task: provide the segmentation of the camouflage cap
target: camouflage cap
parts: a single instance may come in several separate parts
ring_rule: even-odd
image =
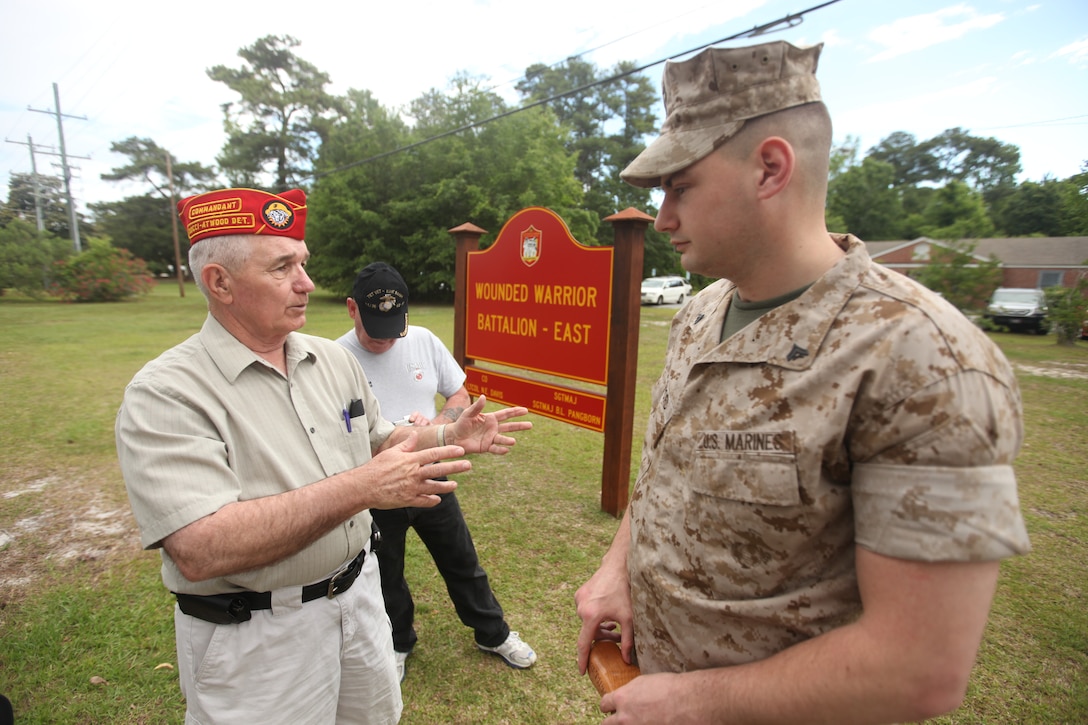
[[[659,135],[620,175],[626,183],[645,188],[659,186],[661,177],[683,169],[706,156],[740,131],[745,120],[820,100],[819,86],[815,73],[822,44],[800,49],[782,40],[741,48],[709,48],[685,61],[666,63],[662,83],[666,118]]]

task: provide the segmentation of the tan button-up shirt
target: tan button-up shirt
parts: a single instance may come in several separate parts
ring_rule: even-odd
[[[163,537],[233,502],[273,495],[298,488],[365,463],[394,428],[383,417],[361,369],[348,351],[333,341],[293,332],[286,340],[287,377],[231,336],[211,315],[200,332],[146,365],[128,385],[116,421],[117,453],[144,547],[159,548]],[[272,566],[197,583],[186,580],[163,549],[163,581],[170,590],[203,595],[241,590],[264,591],[322,580],[358,554],[370,536],[370,515],[366,510],[344,522],[300,552]],[[361,401],[355,408],[350,433],[345,416],[353,400]]]
[[[857,238],[835,237],[848,254],[796,300],[782,305],[721,343],[722,322],[735,287],[720,280],[695,296],[673,321],[664,371],[656,384],[640,469],[630,507],[632,538],[628,562],[638,658],[644,672],[693,670],[754,661],[853,620],[861,609],[854,562],[855,544],[892,557],[929,561],[990,561],[1030,550],[1011,465],[1022,441],[1021,405],[1014,373],[997,347],[954,307],[904,276],[873,264]]]

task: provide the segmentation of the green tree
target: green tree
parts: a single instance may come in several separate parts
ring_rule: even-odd
[[[527,68],[523,79],[516,86],[524,99],[530,101],[539,101],[549,98],[555,98],[548,105],[562,124],[570,130],[569,148],[577,152],[575,175],[587,188],[600,179],[606,155],[606,139],[603,126],[618,108],[620,103],[616,89],[610,84],[592,85],[601,80],[597,66],[574,56],[555,66],[535,64]]]
[[[271,188],[279,192],[296,186],[311,173],[313,163],[335,117],[341,110],[340,99],[325,90],[331,78],[310,63],[296,56],[292,50],[301,44],[294,37],[268,35],[237,52],[245,62],[240,69],[218,65],[208,69],[207,74],[212,80],[223,83],[241,96],[240,100],[224,104],[224,125],[228,139],[217,160],[232,185],[262,187],[261,180],[271,174]]]
[[[983,306],[993,291],[1001,284],[1002,274],[1000,263],[996,258],[981,259],[975,254],[976,244],[968,241],[953,240],[930,246],[929,259],[925,266],[917,270],[912,276],[928,288],[939,293],[960,310],[966,312],[976,310]]]
[[[896,187],[908,187],[938,180],[941,176],[938,162],[927,146],[919,143],[915,136],[906,132],[899,131],[890,134],[869,150],[866,158],[871,158],[891,164],[895,172],[893,184]]]
[[[645,149],[647,136],[657,130],[657,118],[654,109],[658,100],[658,93],[647,77],[641,74],[633,74],[634,63],[625,61],[616,65],[610,74],[619,79],[613,82],[618,103],[613,116],[607,123],[607,127],[614,129],[607,138],[605,166],[599,182],[601,211],[621,211],[628,208],[634,208],[650,213],[655,211],[651,191],[627,184],[620,177],[620,173]],[[611,240],[611,229],[601,237]]]
[[[634,62],[622,62],[608,70],[599,69],[593,64],[575,56],[553,66],[538,64],[529,67],[517,87],[525,104],[549,100],[548,105],[569,134],[566,147],[577,159],[574,175],[585,191],[585,207],[601,219],[629,207],[646,211],[653,209],[651,191],[625,184],[618,175],[645,147],[645,137],[656,129],[655,107],[657,94],[646,76],[634,73]],[[601,225],[594,234],[603,243],[612,243],[612,230],[609,225]],[[652,243],[659,249],[668,248],[666,237],[655,234]]]
[[[996,222],[1004,233],[1010,236],[1062,236],[1062,210],[1063,202],[1062,183],[1046,177],[1042,182],[1025,181],[1017,186],[1006,195],[996,209]]]
[[[981,194],[973,190],[963,181],[952,181],[934,192],[922,214],[923,223],[919,229],[922,235],[935,239],[959,240],[958,239],[991,237],[994,232],[994,225],[988,214]]]
[[[455,248],[447,229],[469,221],[496,235],[509,216],[528,205],[550,207],[563,217],[577,240],[590,244],[597,220],[582,205],[582,190],[573,174],[576,158],[565,150],[566,133],[549,110],[541,106],[488,123],[483,122],[509,110],[498,95],[481,89],[479,80],[458,74],[446,94],[433,90],[410,102],[407,112],[416,122],[408,129],[396,114],[380,106],[367,91],[349,91],[344,114],[332,129],[321,151],[316,182],[309,201],[308,242],[314,254],[309,270],[316,282],[338,294],[346,294],[358,270],[367,263],[380,260],[392,264],[404,274],[415,299],[447,300],[452,298]]]
[[[1061,206],[1060,215],[1061,221],[1060,225],[1061,235],[1066,236],[1088,236],[1088,161],[1082,163],[1081,172],[1062,181],[1060,186]]]
[[[936,157],[944,176],[933,181],[955,180],[964,182],[973,189],[986,195],[998,189],[1015,187],[1015,176],[1021,171],[1019,147],[999,141],[995,138],[973,136],[963,129],[957,127],[943,132],[926,143],[927,150]]]
[[[128,157],[127,163],[101,175],[102,179],[114,182],[135,182],[150,188],[146,194],[128,197],[119,201],[94,203],[89,206],[94,213],[99,232],[112,240],[115,247],[127,249],[145,261],[154,273],[167,273],[175,266],[174,227],[175,202],[170,198],[171,182],[177,199],[212,186],[216,177],[216,171],[197,162],[181,162],[151,139],[130,137],[111,145],[111,151]],[[185,232],[179,228],[179,246],[184,252]]]
[[[947,130],[924,142],[918,142],[913,135],[903,132],[895,132],[870,149],[868,156],[891,164],[895,170],[895,187],[916,186],[923,183],[940,184],[952,181],[962,181],[977,191],[988,194],[998,189],[1015,187],[1015,177],[1021,170],[1019,149],[1014,145],[1004,143],[994,138],[973,136],[959,127]]]
[[[35,199],[37,195],[42,212],[44,230],[58,237],[70,238],[70,219],[62,180],[55,177],[38,174],[36,179],[33,173],[11,173],[7,203],[0,205],[0,226],[5,226],[15,219],[22,220],[36,227],[37,217]],[[94,227],[81,213],[77,212],[77,219],[82,236],[89,236]]]
[[[826,215],[831,223],[838,219],[843,225],[836,231],[848,231],[867,241],[899,239],[904,215],[898,192],[894,187],[895,169],[890,163],[867,157],[860,164],[849,167],[829,181]]]
[[[172,217],[175,212],[169,199],[164,199],[153,193],[148,195],[127,197],[119,201],[92,203],[90,208],[94,214],[98,228],[115,247],[126,249],[146,261],[150,269],[157,274],[167,273],[173,270],[176,261],[175,254]],[[179,245],[183,265],[187,251],[187,239],[179,221],[178,229]]]
[[[38,232],[35,225],[16,217],[0,228],[0,294],[5,289],[15,289],[29,296],[37,297],[46,291],[52,280],[52,272],[54,263],[64,259],[72,252],[71,244],[66,240],[47,232]]]
[[[860,137],[848,134],[844,141],[831,147],[829,162],[829,180],[832,181],[859,163],[858,158],[860,146]]]
[[[837,179],[859,163],[858,159],[860,140],[857,136],[848,135],[845,140],[831,147],[829,162],[829,198]],[[846,220],[837,211],[833,211],[828,204],[825,208],[825,224],[828,230],[835,232],[845,232],[848,227]]]
[[[313,255],[307,270],[315,282],[338,294],[347,294],[355,273],[366,264],[364,254],[369,253],[372,261],[384,260],[387,231],[381,209],[393,198],[409,193],[411,185],[404,182],[398,168],[398,150],[409,144],[409,130],[398,114],[382,106],[369,91],[349,89],[344,100],[344,114],[332,129],[326,142],[322,145],[314,187],[308,198],[307,243]]]
[[[957,126],[920,143],[912,134],[895,131],[871,149],[867,157],[892,164],[894,171],[894,187],[899,191],[905,217],[900,227],[903,236],[912,238],[922,234],[945,238],[965,229],[968,236],[983,236],[974,230],[989,228],[985,234],[992,234],[994,226],[992,215],[988,223],[976,218],[973,206],[969,211],[970,217],[959,221],[959,231],[950,218],[935,224],[932,217],[936,210],[931,208],[934,204],[948,209],[948,199],[941,200],[936,190],[956,182],[981,195],[984,215],[991,216],[1016,187],[1015,177],[1021,170],[1018,147],[993,138],[973,136],[963,129]]]
[[[616,66],[615,75],[624,74],[619,82],[623,100],[621,105],[623,121],[622,129],[613,135],[609,151],[611,164],[610,172],[601,179],[601,212],[607,211],[609,204],[617,211],[634,208],[655,216],[657,209],[651,191],[627,184],[619,175],[646,147],[645,138],[657,129],[657,118],[654,109],[658,99],[658,92],[644,75],[628,75],[635,65],[625,61]],[[659,274],[683,274],[679,257],[669,242],[669,237],[650,226],[645,237],[643,275],[649,277],[651,269],[657,269]],[[603,242],[611,243],[613,230],[610,226],[604,226],[599,233]],[[709,281],[697,276],[691,280],[696,289],[701,289]]]
[[[211,188],[216,176],[216,171],[197,162],[182,162],[149,138],[140,138],[133,136],[111,144],[111,151],[128,157],[128,162],[123,166],[113,168],[110,172],[101,174],[102,179],[108,181],[135,181],[149,185],[164,198],[168,198],[171,182],[178,197],[183,197],[194,191]],[[166,168],[168,156],[170,169]]]

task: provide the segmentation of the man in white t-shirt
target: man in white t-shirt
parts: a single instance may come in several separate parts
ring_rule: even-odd
[[[336,340],[356,356],[381,407],[382,416],[400,426],[427,426],[453,423],[472,402],[464,384],[466,375],[437,336],[426,328],[408,325],[408,287],[400,274],[390,265],[378,261],[362,269],[345,304],[355,327]],[[441,503],[430,509],[416,507],[370,511],[382,535],[378,556],[385,607],[392,623],[398,673],[403,681],[406,660],[418,638],[413,626],[414,603],[403,571],[407,528],[414,528],[433,558],[462,622],[474,630],[475,642],[481,650],[499,655],[511,668],[526,669],[536,661],[536,652],[509,628],[479,560],[455,493],[441,495]],[[446,399],[441,411],[436,411],[436,393]]]

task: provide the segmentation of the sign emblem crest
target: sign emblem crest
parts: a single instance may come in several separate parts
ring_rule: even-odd
[[[531,267],[539,260],[542,243],[542,232],[531,225],[520,233],[520,254],[521,260],[526,266]]]

